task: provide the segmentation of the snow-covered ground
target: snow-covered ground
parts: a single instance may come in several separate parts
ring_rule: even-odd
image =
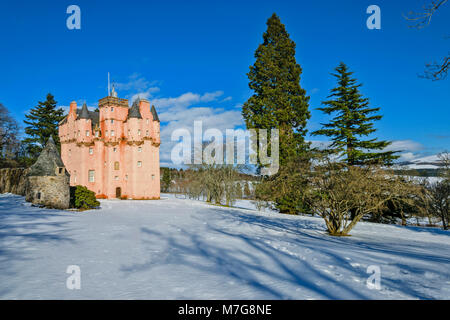
[[[416,299],[450,299],[450,233],[442,230],[361,223],[351,232],[351,237],[336,238],[326,235],[323,221],[318,218],[283,215],[246,209],[216,207],[197,201],[176,199],[166,194],[160,201],[101,200],[102,209],[83,212],[73,212],[41,209],[31,206],[17,195],[0,195],[0,298],[5,299]],[[70,264],[81,267],[81,290],[70,290],[66,288],[67,268]],[[381,271],[381,290],[369,289],[366,284],[368,266],[378,266]],[[252,208],[250,204],[240,201],[237,206]]]

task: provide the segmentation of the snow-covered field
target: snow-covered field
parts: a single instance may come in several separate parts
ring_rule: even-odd
[[[31,206],[17,195],[0,195],[0,298],[5,299],[417,299],[450,299],[450,233],[442,230],[361,223],[352,231],[352,237],[337,238],[326,235],[323,222],[319,218],[291,216],[245,209],[215,207],[196,201],[176,199],[166,194],[160,201],[129,201],[101,200],[102,209],[83,212],[72,212],[41,209]],[[69,290],[66,286],[68,265],[78,265],[81,269],[81,290]],[[378,266],[381,271],[381,290],[369,289],[366,284],[368,266]]]

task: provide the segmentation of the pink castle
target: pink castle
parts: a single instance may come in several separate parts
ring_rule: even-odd
[[[97,198],[160,199],[160,168],[159,163],[160,125],[158,116],[154,107],[146,99],[137,99],[129,109],[127,99],[118,98],[113,88],[111,95],[99,100],[99,112],[88,111],[86,103],[78,110],[76,102],[71,102],[69,113],[59,124],[59,136],[61,144],[61,158],[70,175],[70,186],[82,185],[96,193]]]

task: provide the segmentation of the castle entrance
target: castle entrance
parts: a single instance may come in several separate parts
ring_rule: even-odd
[[[121,189],[122,188],[118,187],[116,189],[116,198],[120,198],[121,196]]]

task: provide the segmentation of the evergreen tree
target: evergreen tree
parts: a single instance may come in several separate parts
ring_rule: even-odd
[[[171,184],[172,184],[172,177],[171,173],[170,168],[161,168],[162,170],[162,175],[161,188],[163,192],[169,192]]]
[[[57,109],[56,106],[57,102],[54,100],[54,96],[49,93],[47,96],[46,101],[42,102],[38,102],[37,106],[30,110],[30,112],[25,116],[27,120],[23,120],[26,125],[25,132],[28,136],[23,142],[26,144],[26,148],[31,158],[36,159],[49,137],[52,136],[59,150],[60,149],[60,145],[58,133],[58,124],[64,117],[62,108]]]
[[[369,99],[363,97],[359,90],[361,84],[357,84],[357,80],[351,77],[353,73],[349,71],[347,66],[341,62],[332,75],[337,78],[337,86],[331,90],[330,100],[321,103],[326,106],[318,109],[329,115],[334,114],[334,118],[329,123],[323,124],[323,128],[312,133],[314,135],[324,135],[332,138],[331,151],[345,157],[344,160],[349,165],[356,165],[372,163],[389,164],[399,156],[393,155],[398,151],[376,152],[374,150],[382,150],[392,143],[388,141],[379,141],[375,138],[364,140],[362,137],[368,136],[377,130],[373,127],[373,122],[382,118],[382,116],[374,114],[381,108],[369,108]]]
[[[300,65],[296,63],[295,54],[296,44],[290,38],[284,26],[275,12],[267,21],[267,30],[263,35],[263,42],[255,52],[256,62],[251,66],[248,75],[250,88],[255,92],[243,106],[242,113],[248,129],[279,129],[280,137],[280,166],[284,165],[289,159],[302,151],[305,147],[304,139],[306,122],[310,115],[308,108],[309,97],[300,85],[300,76],[302,72]]]

